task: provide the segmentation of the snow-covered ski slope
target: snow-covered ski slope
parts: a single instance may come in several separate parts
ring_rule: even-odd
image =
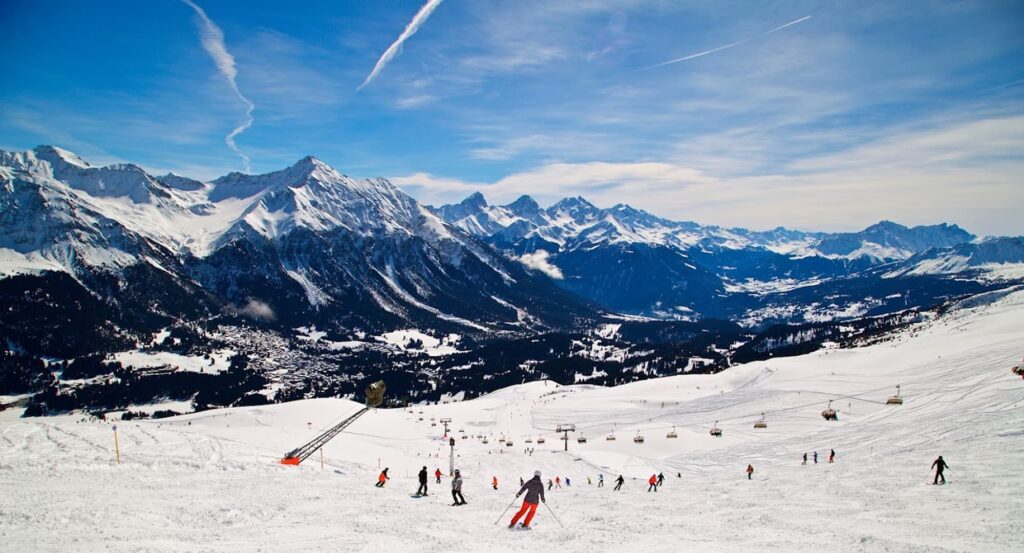
[[[1024,353],[1024,291],[986,296],[884,342],[854,350],[831,350],[737,367],[716,375],[679,376],[609,388],[529,383],[463,403],[369,412],[325,448],[323,470],[316,454],[297,468],[276,464],[281,455],[361,407],[350,401],[323,399],[270,406],[212,411],[160,421],[118,422],[122,464],[115,465],[111,425],[68,417],[25,420],[0,412],[0,550],[9,551],[633,551],[943,551],[1024,552],[1024,475],[1024,380],[1009,371]],[[573,486],[548,491],[548,503],[565,528],[542,506],[531,532],[508,532],[512,509],[494,525],[524,478],[539,468],[547,478],[570,478]],[[447,445],[429,419],[452,418],[468,506],[452,507],[447,477],[424,498],[412,499],[420,466],[447,471]],[[929,466],[940,453],[948,461],[948,486],[931,486]],[[567,455],[552,429],[561,422],[577,424]],[[668,481],[657,493],[647,493],[646,476],[661,471]],[[379,465],[390,467],[391,480],[383,490],[374,487]],[[830,398],[840,418],[833,423],[820,417]],[[904,406],[883,404],[902,385]],[[819,452],[819,464],[800,465],[803,452]],[[618,473],[628,478],[622,492],[611,491]],[[707,432],[716,419],[725,436],[713,439]],[[764,411],[768,429],[752,428]],[[755,468],[752,482],[743,474],[748,462]],[[514,441],[512,448],[497,444],[502,435]],[[836,464],[826,463],[831,448],[837,451]],[[638,430],[646,437],[643,445],[632,442]],[[599,472],[605,474],[605,488],[596,487]],[[490,488],[492,476],[499,478],[499,491]],[[675,424],[679,438],[665,437]]]

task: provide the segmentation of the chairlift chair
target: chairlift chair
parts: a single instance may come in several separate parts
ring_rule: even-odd
[[[764,421],[765,417],[764,413],[762,413],[762,417],[759,421],[755,422],[754,427],[756,429],[762,429],[767,428],[767,424],[765,420]]]
[[[587,439],[584,434],[580,434],[577,439],[578,443],[583,444],[583,443],[587,443]]]
[[[900,385],[897,385],[897,391],[896,395],[889,397],[886,403],[888,405],[903,405],[903,399],[900,393]]]
[[[616,439],[616,438],[613,432],[606,437],[606,441],[615,441]]]
[[[543,436],[539,436],[537,439],[537,443],[540,444],[544,444],[546,440],[545,439]]]
[[[720,437],[723,435],[722,431],[717,425],[718,421],[715,421],[715,425],[711,428],[709,432],[712,437]]]
[[[833,400],[829,400],[828,407],[821,414],[824,419],[828,421],[834,421],[838,420],[837,413],[831,406]]]
[[[634,442],[639,444],[640,443],[644,443],[644,436],[640,433],[639,429],[636,436],[633,439]]]
[[[672,438],[678,438],[678,435],[676,431],[676,427],[674,425],[673,428],[667,435],[667,438],[671,439]]]
[[[525,439],[525,443],[530,444],[534,443],[532,439],[528,437],[528,438]]]

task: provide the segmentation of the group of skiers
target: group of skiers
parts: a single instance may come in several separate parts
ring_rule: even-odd
[[[516,499],[525,494],[524,500],[518,512],[512,518],[508,528],[515,528],[518,522],[522,519],[521,529],[529,529],[539,504],[545,502],[545,487],[541,477],[541,472],[537,469],[531,479],[526,481],[520,478],[521,489],[516,493]],[[463,479],[459,469],[454,469],[451,487],[454,507],[468,504],[462,494]],[[941,455],[933,463],[931,468],[935,470],[934,485],[945,484],[944,470],[949,467]],[[419,487],[414,497],[428,496],[428,469],[424,465],[418,474]],[[648,482],[648,492],[655,491],[664,484],[664,473],[650,475]],[[389,479],[388,468],[384,468],[377,479],[376,487],[383,488]],[[557,476],[553,479],[549,479],[547,485],[548,491],[553,487],[561,488],[561,477]],[[620,491],[625,481],[623,476],[619,474],[613,491]],[[745,471],[749,481],[754,473],[753,465],[749,463]],[[604,474],[599,472],[597,487],[604,487]],[[434,475],[437,483],[441,483],[441,470],[436,468]],[[491,484],[494,490],[498,489],[498,477],[493,475]],[[835,462],[835,449],[829,453],[829,463]],[[803,465],[807,465],[808,455],[804,452]],[[570,479],[565,477],[566,487],[570,486]],[[817,464],[817,451],[813,455],[813,460]],[[681,478],[681,472],[676,475]],[[588,483],[592,482],[588,476]]]
[[[836,453],[834,449],[831,449],[828,458],[828,463],[834,463]],[[802,465],[807,465],[808,461],[808,455],[806,452],[803,454]],[[818,463],[818,452],[814,450],[813,455],[813,463],[816,464]]]

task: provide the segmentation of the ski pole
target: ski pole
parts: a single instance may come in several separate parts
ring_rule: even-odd
[[[559,524],[563,529],[565,527],[564,526],[548,505],[547,505],[545,500],[544,504],[548,509],[552,516]]]
[[[495,524],[496,524],[504,517],[507,512],[516,501],[518,499],[518,495],[516,498],[514,498],[494,523]]]

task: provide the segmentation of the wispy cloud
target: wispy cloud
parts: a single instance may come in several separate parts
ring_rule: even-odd
[[[216,65],[219,71],[228,82],[232,90],[246,107],[245,119],[225,137],[225,142],[243,161],[246,172],[251,172],[250,158],[236,145],[235,138],[251,126],[254,121],[253,113],[256,106],[241,92],[237,84],[237,70],[234,56],[226,48],[223,31],[210,19],[202,8],[190,0],[181,0],[195,11],[198,17],[198,28],[202,45]]]
[[[667,61],[649,67],[646,69],[652,69],[693,59],[738,46],[751,41],[755,38],[748,38],[718,47]],[[757,38],[767,36],[791,26],[810,19],[811,15],[808,15],[789,22],[760,34]]]
[[[400,35],[387,49],[381,56],[371,72],[357,89],[359,90],[363,88],[373,81],[392,59],[397,56],[401,49],[404,42],[419,30],[419,29],[427,20],[435,9],[440,5],[443,0],[428,0],[420,9],[408,24]]]

